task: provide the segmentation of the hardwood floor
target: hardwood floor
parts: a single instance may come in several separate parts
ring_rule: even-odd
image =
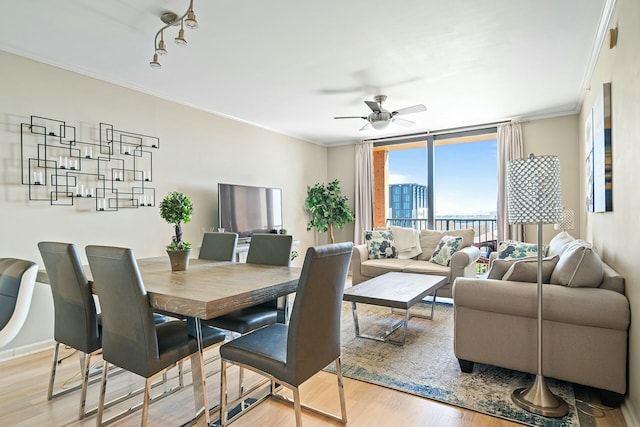
[[[0,426],[95,426],[95,416],[77,422],[79,402],[79,393],[75,392],[48,402],[46,398],[52,352],[48,350],[0,363]],[[345,378],[345,389],[349,427],[370,426],[384,426],[509,427],[521,425],[370,384]],[[174,395],[151,405],[148,426],[178,426],[188,421],[194,414],[192,387],[187,387]],[[238,427],[249,426],[295,426],[294,408],[269,398],[231,425]],[[304,402],[335,413],[340,413],[335,375],[321,372],[302,386],[301,395]],[[77,379],[78,357],[70,350],[63,350],[62,354],[69,357],[60,364],[58,369],[57,384],[69,386]],[[106,398],[140,387],[143,382],[139,377],[125,373],[111,377]],[[620,409],[605,412],[605,417],[595,419],[595,427],[618,427],[625,426]],[[303,411],[303,422],[306,427],[317,426],[340,426],[340,423]],[[209,402],[219,402],[219,375],[214,373],[208,380]],[[112,425],[119,426],[137,426],[141,422],[139,411]],[[96,407],[99,384],[90,385],[87,401],[87,408]],[[207,373],[219,371],[218,360],[207,365]],[[231,386],[237,383],[233,367],[228,381]],[[184,381],[188,386],[191,382],[191,377],[187,374]],[[101,361],[98,357],[92,365],[101,367]],[[175,382],[175,371],[170,376],[170,382]],[[139,397],[130,399],[127,403],[140,401]],[[202,416],[197,425],[205,425]],[[111,416],[115,411],[107,411],[106,416]],[[210,350],[207,358],[218,350]]]

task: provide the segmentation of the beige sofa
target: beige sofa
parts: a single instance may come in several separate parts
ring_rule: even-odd
[[[578,287],[549,284],[543,285],[543,376],[572,382],[600,389],[603,403],[617,407],[626,392],[627,347],[630,310],[628,301],[624,294],[624,279],[601,260],[601,280],[593,287]],[[463,372],[471,372],[475,362],[531,373],[537,373],[536,318],[537,285],[535,281],[527,282],[509,280],[458,278],[453,285],[454,310],[455,316],[454,351]],[[549,281],[554,282],[563,279],[557,270],[567,252],[560,250],[559,260]],[[583,257],[579,262],[594,262],[592,252],[589,257]],[[598,274],[599,269],[585,271],[590,275]],[[576,280],[578,272],[569,279]]]
[[[396,258],[376,259],[369,259],[367,245],[360,245],[354,246],[351,260],[352,276],[352,284],[356,285],[371,278],[390,272],[404,272],[447,276],[449,283],[438,290],[437,296],[451,298],[451,284],[458,277],[475,277],[476,271],[475,263],[479,257],[479,248],[472,246],[474,238],[474,229],[456,230],[442,232],[430,230],[420,230],[420,248],[422,252],[413,258],[405,259]],[[451,256],[450,266],[445,266],[430,262],[431,256],[443,235],[462,236],[462,247]]]

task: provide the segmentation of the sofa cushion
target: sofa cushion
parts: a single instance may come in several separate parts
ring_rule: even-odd
[[[561,255],[564,251],[569,243],[575,240],[574,237],[567,233],[566,231],[562,231],[562,232],[553,237],[549,244],[547,255],[550,256]]]
[[[461,244],[458,249],[461,249],[473,245],[475,236],[475,230],[471,228],[467,229],[460,229],[444,231],[442,235],[455,236],[459,236],[463,238]]]
[[[428,261],[431,257],[434,250],[435,250],[443,235],[443,233],[438,231],[430,230],[420,230],[420,245],[422,249],[422,253],[416,258],[419,260]]]
[[[406,259],[372,259],[365,261],[361,264],[361,273],[363,276],[374,277],[384,274],[384,273],[393,271],[398,272],[404,271],[404,268],[412,262],[416,262],[414,260]]]
[[[449,267],[452,255],[458,250],[461,245],[463,240],[463,236],[454,236],[444,235],[433,253],[430,261],[434,263],[438,264]]]
[[[538,248],[536,243],[528,243],[511,240],[500,241],[498,245],[498,259],[519,259],[531,257],[537,258],[537,254]],[[544,244],[542,248],[544,256],[548,247]]]
[[[448,276],[450,272],[450,267],[440,265],[435,263],[416,260],[412,260],[405,266],[404,266],[402,271],[408,273],[415,273],[435,275],[444,276]]]
[[[367,245],[368,257],[370,259],[393,258],[397,258],[397,252],[394,241],[393,234],[390,230],[379,230],[365,231],[365,241]]]
[[[491,262],[489,270],[487,275],[487,279],[501,280],[504,275],[508,270],[512,264],[513,264],[514,260],[502,260],[496,258]]]
[[[602,281],[604,268],[601,259],[592,249],[592,245],[584,240],[579,239],[569,243],[560,257],[558,262],[551,276],[551,283],[563,285],[571,287],[599,287]]]
[[[537,258],[528,258],[515,261],[504,275],[503,274],[502,280],[508,280],[522,282],[533,282],[537,283]],[[556,256],[544,258],[542,261],[542,283],[549,283],[553,271],[558,262],[560,257],[557,254]]]
[[[444,235],[453,236],[461,236],[463,239],[461,244],[458,249],[461,249],[472,245],[474,241],[475,233],[474,229],[461,229],[457,230],[442,231],[426,230],[420,230],[420,245],[423,252],[415,259],[429,261],[437,246]]]

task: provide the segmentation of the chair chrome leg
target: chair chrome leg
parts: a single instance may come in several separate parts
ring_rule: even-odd
[[[342,358],[338,357],[335,362],[336,366],[336,373],[338,384],[338,388],[340,400],[342,421],[345,425],[347,422],[346,402],[345,400],[343,378],[341,368],[341,359]]]
[[[89,377],[91,354],[87,354],[79,351],[80,357],[80,361],[82,381],[82,385],[80,401],[79,419],[83,419],[85,415],[86,401],[87,392]]]
[[[99,399],[97,415],[96,424],[97,427],[102,427],[102,422],[104,411],[105,397],[106,393],[107,377],[109,363],[106,361],[104,361],[103,366],[102,379],[101,383]]]
[[[146,427],[148,421],[149,407],[150,396],[151,388],[152,383],[151,378],[146,378],[145,383],[145,388],[144,392],[142,412],[141,427]],[[163,378],[166,377],[166,373],[163,374]]]
[[[293,389],[294,407],[296,423],[296,427],[302,427],[302,418],[301,403],[299,389],[298,387],[294,387]]]
[[[47,400],[52,400],[54,384],[57,368],[59,353],[59,349],[60,343],[56,342],[53,355],[53,362],[51,370],[49,385],[47,396]]]
[[[227,380],[226,369],[227,365],[225,360],[221,358],[221,371],[220,376],[221,374],[220,389],[220,426],[224,427],[226,424],[226,417],[227,395]]]

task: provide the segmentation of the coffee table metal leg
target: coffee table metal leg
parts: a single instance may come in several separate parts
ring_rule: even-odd
[[[386,329],[382,335],[378,336],[365,334],[361,334],[358,319],[356,303],[352,302],[352,312],[354,320],[355,336],[359,338],[364,338],[382,342],[387,342],[393,344],[403,346],[406,340],[407,330],[407,323],[411,316],[409,309],[405,310],[405,318],[396,322]],[[403,326],[403,333],[402,340],[395,340],[389,339],[389,336]]]

